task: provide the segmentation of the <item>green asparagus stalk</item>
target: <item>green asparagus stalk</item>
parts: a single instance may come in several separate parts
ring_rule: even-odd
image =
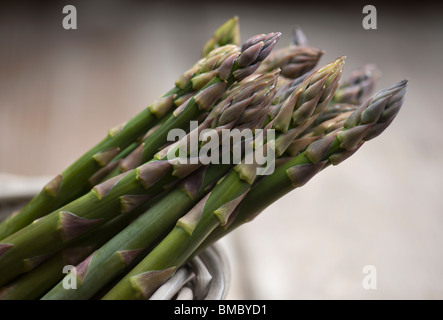
[[[375,65],[369,64],[359,69],[354,70],[345,80],[342,84],[337,90],[335,95],[333,99],[334,103],[346,103],[355,104],[359,105],[371,95],[375,87],[375,85],[381,73]]]
[[[243,45],[240,53],[234,53],[221,64],[218,69],[211,73],[210,77],[198,78],[198,81],[193,82],[194,87],[199,88],[204,86],[208,90],[218,91],[221,95],[224,90],[229,87],[236,81],[240,81],[253,73],[260,65],[270,52],[281,34],[275,33],[253,37]],[[189,125],[190,121],[197,119],[211,108],[201,108],[196,98],[191,98],[171,114],[162,126],[152,134],[149,138],[144,141],[141,148],[134,151],[123,160],[120,165],[111,172],[108,178],[112,177],[132,169],[151,159],[161,146],[165,145],[167,133],[171,130],[178,128],[182,129]]]
[[[252,220],[268,206],[295,188],[302,186],[312,178],[316,173],[330,165],[337,165],[352,155],[366,142],[380,135],[392,122],[401,108],[406,92],[407,81],[403,80],[395,85],[380,91],[351,114],[347,119],[342,130],[334,132],[310,144],[304,151],[281,166],[271,175],[265,177],[252,188],[226,226],[217,228],[205,241],[198,251],[202,250],[241,225]]]
[[[140,203],[140,199],[152,198],[162,191],[167,187],[171,188],[176,183],[197,169],[201,164],[188,164],[168,160],[174,157],[176,150],[168,148],[165,152],[160,152],[160,156],[141,166],[95,186],[90,192],[24,228],[0,242],[0,285],[5,284],[19,274],[32,270],[50,255],[77,240],[80,236],[122,213],[127,213],[133,210]],[[270,51],[278,38],[280,34],[271,34],[258,36],[251,39],[243,47],[242,54],[225,66],[221,66],[223,78],[230,79],[242,75],[246,76],[255,69]],[[238,97],[234,96],[224,104],[222,112],[211,112],[199,130],[212,126],[218,133],[223,129],[231,129],[238,120],[238,114],[244,113],[245,103],[234,103]],[[220,90],[213,90],[214,85],[224,84],[225,80],[219,82],[203,88],[191,103],[197,104],[200,109],[209,109],[208,105],[214,105],[220,94]],[[246,120],[252,117],[249,124],[256,125],[255,117],[249,113],[245,115]],[[258,61],[255,67],[248,67],[250,61]],[[242,96],[249,97],[246,93],[242,90]],[[254,53],[246,48],[253,48]]]
[[[227,21],[221,26],[217,29],[213,35],[206,43],[203,47],[202,52],[202,57],[206,56],[213,50],[221,46],[229,44],[239,45],[240,41],[240,34],[238,22],[238,17],[236,16]]]
[[[148,254],[136,267],[105,295],[104,299],[147,299],[159,285],[173,274],[178,267],[184,263],[198,246],[217,226],[226,224],[230,215],[235,208],[247,194],[255,180],[257,173],[257,164],[248,164],[242,162],[220,180],[214,188],[192,209],[183,217],[179,219],[174,228],[163,241]],[[265,144],[275,145],[276,155],[282,154],[291,141],[288,140],[298,135],[293,133],[296,128],[288,130],[292,125],[303,127],[306,123],[310,123],[316,116],[329,102],[333,95],[342,71],[344,59],[340,58],[332,63],[314,72],[288,99],[281,108],[279,114],[268,127],[277,129],[283,133],[274,140],[267,140]],[[198,239],[194,240],[193,235],[198,234]],[[283,116],[288,117],[289,113],[289,119],[287,123]]]
[[[17,214],[12,215],[0,224],[0,240],[3,239],[26,226],[36,219],[41,217],[84,194],[89,191],[96,181],[94,174],[99,170],[109,164],[113,158],[156,124],[173,108],[175,101],[196,91],[196,87],[200,86],[205,83],[205,79],[212,76],[216,69],[227,59],[231,61],[238,53],[237,46],[228,45],[214,50],[206,58],[202,59],[192,68],[183,74],[177,81],[175,87],[126,123],[110,130],[105,138],[76,161],[61,174],[57,176],[46,185],[40,193],[36,196]],[[153,150],[166,140],[164,132],[170,129],[170,123],[159,132],[156,131],[155,144],[153,141]],[[241,72],[242,68],[238,68],[237,72]],[[214,86],[214,90],[222,86]],[[229,73],[230,69],[224,72]]]
[[[129,214],[116,217],[112,220],[99,228],[91,235],[80,239],[79,242],[62,250],[32,271],[24,275],[9,283],[4,287],[0,289],[0,300],[28,300],[37,299],[54,286],[59,281],[63,278],[63,268],[69,265],[73,266],[79,263],[95,250],[100,247],[126,226],[130,221],[133,215]]]
[[[62,281],[45,295],[42,299],[89,299],[113,279],[124,272],[130,266],[137,262],[161,235],[171,230],[175,222],[197,203],[218,180],[226,174],[232,166],[222,164],[203,167],[191,175],[182,183],[101,248],[95,252],[78,267],[81,272],[77,273],[78,285],[76,290],[64,290]],[[219,110],[218,106],[225,107],[226,102],[231,103],[231,108],[236,105],[243,105],[243,113],[235,107],[230,113],[225,113],[218,117],[226,119],[233,116],[239,119],[236,126],[251,125],[251,114],[248,115],[248,110],[253,110],[252,118],[259,118],[258,108],[265,110],[271,101],[278,72],[274,72],[259,77],[253,81],[243,84],[227,93],[227,98],[217,105],[213,110]]]

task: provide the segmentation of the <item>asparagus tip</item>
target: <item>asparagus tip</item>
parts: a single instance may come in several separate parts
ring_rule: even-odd
[[[296,24],[293,28],[290,41],[290,45],[293,46],[307,46],[308,44],[307,38],[301,28],[297,25]]]
[[[230,44],[238,45],[240,40],[240,35],[238,21],[239,21],[238,16],[234,16],[234,17],[228,20],[224,23],[217,29],[213,35],[207,42],[204,46],[202,50],[202,56],[205,57],[214,49],[225,45]]]

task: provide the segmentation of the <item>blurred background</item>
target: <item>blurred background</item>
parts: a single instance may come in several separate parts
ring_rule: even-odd
[[[377,90],[407,78],[409,85],[405,103],[398,117],[382,136],[368,143],[349,160],[335,168],[328,168],[302,188],[293,192],[271,206],[251,223],[242,227],[221,242],[231,262],[232,282],[228,299],[443,299],[443,203],[442,199],[443,177],[441,78],[443,71],[443,25],[440,6],[422,1],[414,7],[385,2],[338,1],[309,5],[304,1],[213,1],[61,1],[1,3],[0,24],[0,192],[13,188],[9,175],[34,177],[33,183],[41,185],[60,172],[103,137],[108,129],[130,118],[172,87],[176,78],[199,58],[202,45],[223,22],[235,15],[239,16],[242,41],[256,34],[278,31],[283,33],[278,47],[288,44],[293,26],[298,25],[304,30],[310,44],[326,51],[319,64],[325,64],[342,55],[347,55],[345,75],[367,63],[375,63],[383,72]],[[77,6],[78,30],[64,30],[62,9],[66,4]],[[377,9],[377,30],[365,30],[362,26],[364,4],[373,4]],[[364,265],[374,265],[377,270],[377,290],[365,290],[362,286]]]

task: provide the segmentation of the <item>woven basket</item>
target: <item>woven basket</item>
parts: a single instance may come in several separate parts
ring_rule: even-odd
[[[174,299],[181,300],[221,300],[225,298],[229,288],[230,278],[230,273],[229,264],[226,256],[218,245],[213,245],[194,258],[188,263],[182,267],[164,284],[151,296],[150,300],[170,300]],[[21,208],[31,199],[33,195],[40,191],[42,185],[51,179],[47,177],[30,178],[4,174],[0,174],[0,221],[7,217],[10,213]]]

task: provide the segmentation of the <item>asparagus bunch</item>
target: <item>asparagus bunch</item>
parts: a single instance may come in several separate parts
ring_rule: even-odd
[[[0,299],[60,299],[90,299],[105,291],[104,299],[146,299],[181,266],[206,247],[244,223],[251,220],[271,203],[292,190],[303,185],[316,174],[331,164],[336,165],[350,156],[365,142],[379,135],[393,121],[404,100],[406,81],[381,91],[365,102],[374,88],[379,72],[372,64],[353,72],[339,85],[344,63],[342,57],[312,72],[323,52],[308,45],[301,28],[294,29],[291,46],[270,53],[281,35],[277,33],[254,36],[238,47],[239,35],[238,18],[234,17],[221,26],[204,46],[201,59],[189,70],[181,75],[172,89],[124,125],[110,131],[107,137],[46,186],[21,213],[0,225],[0,271]],[[226,150],[222,132],[229,129],[265,129],[266,134],[239,143]],[[64,290],[62,269],[67,264],[76,265],[77,290]],[[168,146],[167,135],[173,129],[183,129],[187,134]],[[210,127],[216,134],[196,145],[189,142]],[[265,150],[265,155],[276,154],[263,163],[251,157],[249,151]],[[234,151],[239,146],[241,151],[241,162],[235,166]],[[197,129],[187,131],[190,121],[196,121]],[[231,164],[218,164],[227,155]]]

